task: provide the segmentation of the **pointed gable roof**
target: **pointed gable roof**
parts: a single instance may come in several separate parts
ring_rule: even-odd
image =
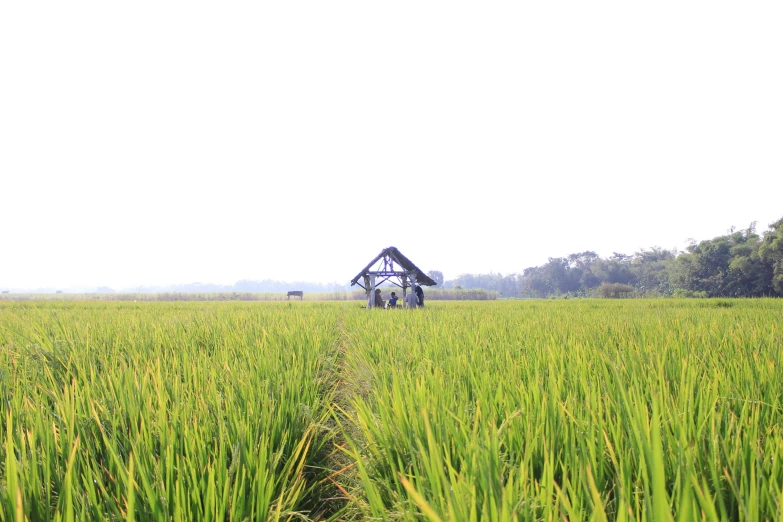
[[[372,271],[371,268],[382,259],[386,257],[386,260],[397,264],[408,272],[415,272],[417,285],[432,286],[438,284],[421,270],[395,247],[391,246],[386,248],[377,256],[361,271],[351,280],[351,285],[355,285],[362,277]]]

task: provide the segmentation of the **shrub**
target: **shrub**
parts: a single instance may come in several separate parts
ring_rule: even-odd
[[[627,298],[634,291],[633,287],[625,284],[617,283],[603,283],[599,288],[599,293],[602,298]]]

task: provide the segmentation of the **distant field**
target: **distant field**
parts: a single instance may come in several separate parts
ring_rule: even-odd
[[[424,310],[363,310],[357,303],[87,302],[52,301],[0,302],[1,520],[137,519],[172,520],[587,520],[783,520],[783,302],[776,300],[666,300],[612,300],[433,302]]]
[[[286,292],[167,292],[163,293],[107,293],[103,294],[93,293],[16,294],[12,293],[0,294],[0,301],[42,301],[46,300],[65,301],[157,301],[169,302],[176,301],[300,301],[299,297],[288,297]],[[426,300],[493,300],[499,297],[498,292],[479,289],[425,289]],[[326,292],[305,292],[301,300],[308,301],[326,301],[367,300],[364,289],[350,291]],[[384,300],[388,299],[391,291],[402,292],[397,288],[382,288]]]

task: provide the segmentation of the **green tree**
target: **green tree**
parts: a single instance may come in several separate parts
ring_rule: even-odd
[[[436,286],[441,287],[443,286],[444,282],[444,277],[442,272],[437,270],[432,270],[428,272],[428,276],[436,282]]]
[[[769,264],[771,272],[771,285],[776,295],[783,296],[783,217],[781,219],[771,224],[770,229],[764,236],[763,241],[759,249],[759,254],[762,260]]]
[[[636,281],[634,274],[631,270],[632,256],[614,252],[612,257],[608,259],[600,259],[596,262],[594,273],[602,282],[626,284],[627,285],[633,285]]]
[[[755,222],[747,230],[737,231],[732,227],[729,234],[689,245],[686,253],[677,258],[674,282],[676,286],[685,290],[697,292],[704,292],[707,296],[750,297],[768,295],[772,294],[772,270],[769,262],[762,259],[760,253],[761,239],[755,232]]]
[[[670,251],[654,245],[649,251],[644,249],[634,254],[630,267],[631,272],[633,275],[638,289],[642,292],[647,293],[651,292],[665,295],[671,293],[670,274],[670,268],[673,264],[676,255],[676,251]]]

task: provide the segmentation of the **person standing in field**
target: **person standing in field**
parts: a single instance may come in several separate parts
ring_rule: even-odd
[[[396,308],[397,306],[398,297],[397,297],[395,292],[391,292],[391,296],[388,302],[388,307],[391,308]]]
[[[412,292],[406,296],[405,299],[405,306],[410,309],[414,309],[417,308],[418,303],[418,299],[415,293],[416,292]]]
[[[415,290],[415,294],[417,297],[417,303],[419,307],[424,307],[424,294],[422,288],[418,285],[416,285]]]

